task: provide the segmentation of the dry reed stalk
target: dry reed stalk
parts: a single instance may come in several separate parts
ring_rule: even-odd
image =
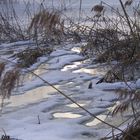
[[[53,28],[56,28],[62,25],[60,24],[62,23],[60,17],[60,15],[56,12],[51,12],[51,13],[47,11],[44,10],[40,12],[33,17],[35,18],[33,18],[31,23],[29,27],[29,31],[36,27],[46,28],[49,32],[49,29],[51,32]]]
[[[12,91],[17,83],[18,83],[19,79],[19,70],[16,68],[12,69],[14,70],[10,70],[5,73],[0,86],[1,95],[3,99],[11,97],[10,96]]]
[[[1,77],[1,76],[5,68],[5,63],[3,62],[1,63],[0,64],[0,79]]]
[[[28,29],[29,32],[32,33],[37,42],[38,42],[38,38],[41,39],[39,38],[40,36],[42,40],[41,42],[47,41],[50,42],[53,40],[55,42],[59,42],[61,41],[60,37],[61,38],[64,32],[64,20],[61,20],[61,17],[59,13],[57,12],[49,12],[45,10],[40,11],[38,14],[36,14],[32,20],[30,25]]]
[[[96,12],[100,12],[101,13],[103,11],[104,7],[103,5],[96,5],[90,10]]]
[[[127,0],[124,5],[125,7],[130,6],[133,2],[135,0]]]

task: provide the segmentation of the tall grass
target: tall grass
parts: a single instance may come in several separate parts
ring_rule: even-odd
[[[47,42],[45,43],[49,42],[53,42],[51,41],[55,42],[55,41],[59,43],[60,41],[61,43],[62,38],[61,38],[64,32],[64,20],[61,20],[61,16],[60,16],[59,12],[56,11],[50,12],[44,9],[44,10],[41,11],[34,16],[32,20],[28,30],[31,33],[29,34],[33,34],[33,37],[37,40],[39,40],[39,38],[44,39],[40,41],[42,42],[45,41]]]

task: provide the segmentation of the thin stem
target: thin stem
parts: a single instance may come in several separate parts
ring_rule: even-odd
[[[130,29],[130,31],[132,34],[133,36],[134,34],[132,27],[130,23],[129,17],[126,11],[123,3],[122,4],[122,0],[119,0],[124,13],[127,21],[127,23]]]

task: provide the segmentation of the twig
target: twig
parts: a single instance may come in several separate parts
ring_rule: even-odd
[[[38,120],[38,124],[41,124],[40,117],[39,115],[37,116]]]
[[[133,36],[134,34],[132,27],[130,23],[129,17],[122,2],[122,0],[119,0],[124,13],[127,21],[127,23],[130,29],[130,31],[132,34]]]

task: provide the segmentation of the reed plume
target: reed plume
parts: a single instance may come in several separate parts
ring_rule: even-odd
[[[10,70],[5,73],[0,86],[0,93],[3,99],[11,97],[10,96],[12,91],[17,83],[18,83],[19,79],[19,70],[17,68],[13,68],[15,69]]]

